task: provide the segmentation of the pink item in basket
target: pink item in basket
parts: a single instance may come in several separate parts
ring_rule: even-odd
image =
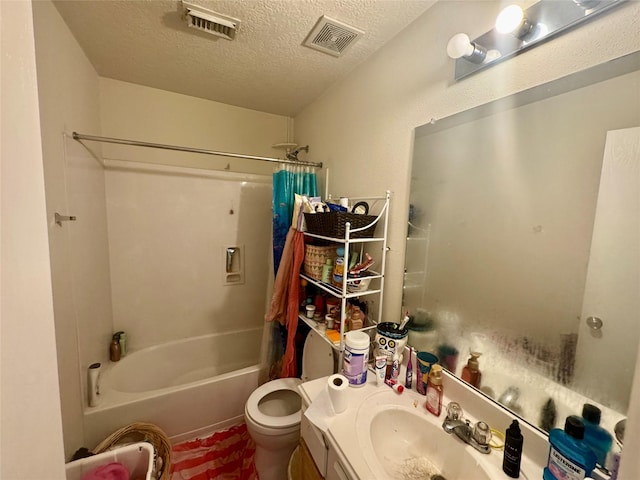
[[[83,475],[81,480],[129,480],[129,471],[121,463],[113,462],[108,464],[97,467]]]

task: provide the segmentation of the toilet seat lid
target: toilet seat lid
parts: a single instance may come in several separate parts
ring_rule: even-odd
[[[326,341],[315,331],[311,330],[308,334],[304,344],[302,359],[302,381],[308,381],[332,375],[334,372],[333,349],[330,344]]]
[[[282,416],[274,416],[263,413],[260,408],[260,402],[269,394],[283,390],[288,390],[299,396],[297,388],[300,384],[301,380],[297,378],[283,378],[270,381],[257,388],[250,396],[246,404],[246,412],[254,422],[268,428],[279,429],[291,427],[301,422],[301,405],[293,414]]]

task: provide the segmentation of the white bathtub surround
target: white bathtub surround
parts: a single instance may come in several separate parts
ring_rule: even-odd
[[[222,429],[242,421],[244,405],[250,394],[258,387],[260,346],[263,327],[222,334],[214,334],[180,340],[132,352],[119,362],[104,366],[101,376],[101,402],[99,407],[93,408],[85,407],[84,417],[86,445],[91,448],[117,429],[133,422],[142,421],[153,423],[162,429],[174,443]]]
[[[269,273],[269,233],[271,226],[271,178],[267,176],[220,172],[150,164],[108,160],[106,164],[106,187],[114,326],[127,332],[130,348],[140,348],[198,335],[262,327],[264,312],[263,305]],[[244,283],[237,285],[225,285],[226,258],[224,254],[226,246],[243,245]]]

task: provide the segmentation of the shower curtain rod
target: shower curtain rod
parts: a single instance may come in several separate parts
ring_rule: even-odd
[[[322,168],[322,162],[311,162],[300,160],[294,160],[265,157],[223,152],[189,147],[161,144],[132,140],[121,139],[81,134],[74,131],[72,134],[72,138],[77,141],[83,140],[137,146],[195,153],[210,155],[272,162],[277,163],[283,163]]]

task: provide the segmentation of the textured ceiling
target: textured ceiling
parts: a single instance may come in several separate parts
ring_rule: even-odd
[[[181,16],[183,8],[180,1],[150,0],[86,0],[78,1],[54,0],[55,5],[100,76],[111,78],[266,112],[292,116],[321,95],[326,89],[345,76],[435,3],[435,0],[196,0],[189,2],[241,20],[235,40],[229,41],[187,27]],[[300,45],[322,14],[365,31],[364,35],[339,58]]]

